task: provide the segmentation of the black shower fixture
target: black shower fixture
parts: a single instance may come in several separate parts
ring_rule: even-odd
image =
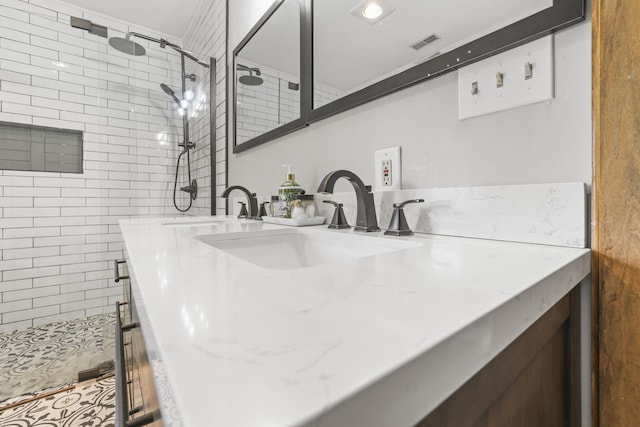
[[[88,20],[72,16],[70,18],[70,24],[72,27],[81,29],[85,30],[89,33],[100,37],[107,38],[108,36],[108,31],[107,27],[101,25],[95,24]]]
[[[109,44],[115,49],[124,53],[138,56],[146,54],[145,48],[139,44],[132,41],[131,38],[136,37],[153,42],[158,43],[162,49],[168,46],[180,53],[181,63],[181,71],[182,101],[176,94],[174,90],[164,83],[160,84],[161,89],[174,101],[183,120],[183,141],[177,145],[182,148],[177,160],[173,194],[173,202],[176,209],[181,212],[185,212],[189,210],[197,196],[197,183],[195,179],[191,180],[190,154],[190,150],[195,148],[195,143],[190,141],[189,126],[186,108],[188,108],[188,97],[185,95],[192,92],[186,90],[186,81],[189,80],[195,83],[196,77],[195,73],[187,74],[185,70],[185,57],[192,60],[205,68],[209,68],[209,65],[201,61],[193,54],[166,40],[153,38],[139,33],[130,32],[123,38],[113,37],[109,39]],[[182,191],[189,194],[189,205],[185,209],[179,208],[176,201],[180,164],[182,158],[186,153],[186,158],[188,181],[188,185],[179,188]]]
[[[194,53],[185,50],[181,47],[164,39],[158,39],[140,33],[132,32],[128,32],[124,38],[118,37],[111,37],[109,40],[109,44],[115,49],[127,54],[139,56],[146,53],[144,47],[139,44],[132,41],[130,37],[138,37],[159,44],[162,49],[168,46],[183,55],[204,67],[209,68],[208,64],[198,59]]]
[[[265,81],[260,77],[261,73],[260,69],[256,67],[253,68],[239,64],[237,64],[236,68],[241,71],[248,71],[250,75],[243,75],[238,78],[239,82],[245,85],[252,86],[256,86],[260,85]]]
[[[174,91],[169,87],[165,84],[163,83],[159,85],[165,93],[171,97],[178,106],[179,107],[181,107],[180,99],[176,96]]]

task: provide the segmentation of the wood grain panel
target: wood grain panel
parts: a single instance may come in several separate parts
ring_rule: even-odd
[[[495,427],[510,426],[529,427],[580,426],[579,376],[574,377],[573,370],[579,372],[579,352],[572,350],[572,346],[579,342],[579,289],[576,288],[552,308],[494,359],[415,427]],[[577,413],[573,413],[573,407],[577,408]]]
[[[640,425],[640,163],[640,0],[593,0],[593,84],[594,140],[594,226],[593,230],[594,272],[597,279],[597,292],[594,296],[594,318],[596,325],[595,334],[598,338],[594,355],[596,379],[594,397],[594,425],[608,427]]]
[[[567,340],[568,328],[560,328],[535,357],[489,409],[481,422],[477,423],[475,427],[515,426],[522,427],[564,427],[568,425],[569,415],[567,410],[568,406],[567,374],[566,368],[561,359],[567,357]]]

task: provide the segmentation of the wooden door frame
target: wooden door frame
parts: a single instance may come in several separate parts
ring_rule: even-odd
[[[640,0],[593,0],[592,16],[593,32],[593,142],[592,235],[593,263],[592,318],[592,426],[611,427],[637,425],[640,415],[637,391],[640,387],[640,369],[633,366],[640,357],[640,146],[640,36],[637,29],[640,25]]]

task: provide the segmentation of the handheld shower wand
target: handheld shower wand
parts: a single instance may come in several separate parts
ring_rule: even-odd
[[[160,86],[164,92],[172,98],[179,107],[180,107],[180,101],[175,94],[175,92],[165,84],[163,82]]]

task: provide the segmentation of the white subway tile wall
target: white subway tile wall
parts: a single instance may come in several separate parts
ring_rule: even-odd
[[[123,217],[145,215],[177,215],[172,199],[176,159],[179,152],[177,144],[182,138],[182,120],[177,116],[174,104],[159,87],[163,82],[178,92],[180,88],[180,61],[177,52],[137,39],[147,50],[147,56],[133,57],[117,52],[107,44],[107,40],[69,26],[70,15],[81,17],[109,27],[109,36],[122,36],[130,30],[183,43],[175,38],[53,0],[2,0],[0,7],[0,121],[76,129],[84,132],[84,161],[82,174],[0,171],[0,332],[110,311],[120,295],[120,286],[113,281],[112,260],[123,257],[123,244],[117,220]],[[187,49],[224,59],[224,1],[203,2],[187,37]],[[210,214],[209,144],[208,103],[204,114],[192,120],[192,136],[198,147],[192,158],[192,177],[197,179],[202,191],[189,214]],[[218,162],[224,162],[224,84],[224,69],[218,66]],[[208,71],[198,70],[198,82],[208,97]],[[184,207],[189,203],[185,193],[178,191],[178,206]],[[179,186],[186,185],[185,169],[181,168]],[[218,185],[224,186],[224,166],[221,177],[217,177]]]
[[[184,38],[184,46],[187,50],[200,53],[217,61],[215,81],[215,123],[216,127],[215,144],[216,178],[214,178],[215,194],[220,195],[226,187],[225,163],[226,159],[226,127],[225,123],[226,99],[226,86],[225,82],[226,70],[225,58],[226,46],[226,0],[207,0],[201,2],[195,13],[194,18]],[[191,155],[192,167],[192,177],[198,181],[198,196],[189,212],[194,215],[211,215],[211,183],[210,150],[210,108],[212,108],[210,96],[209,72],[193,62],[187,62],[187,73],[196,73],[196,81],[191,85],[195,94],[193,116],[190,120],[190,139],[197,145]],[[225,215],[225,199],[216,197],[216,214]]]

